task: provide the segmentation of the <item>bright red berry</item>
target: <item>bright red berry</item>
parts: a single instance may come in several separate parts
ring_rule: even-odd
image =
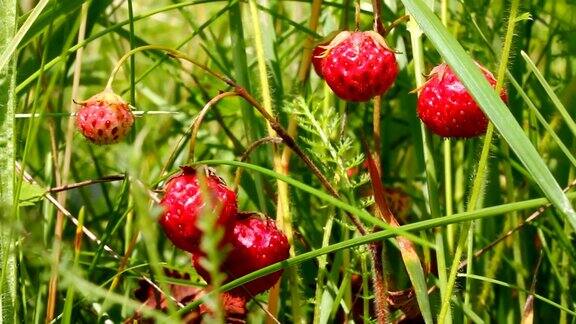
[[[323,78],[322,70],[322,66],[324,61],[324,57],[322,56],[326,49],[322,46],[325,44],[319,44],[313,49],[312,56],[312,64],[317,75],[321,78]]]
[[[134,117],[127,103],[119,96],[110,91],[105,91],[95,95],[85,101],[80,103],[81,107],[76,116],[76,123],[79,130],[88,140],[96,144],[110,144],[115,143],[123,139],[128,133],[134,122]]]
[[[221,268],[228,276],[226,280],[227,282],[288,258],[290,246],[286,236],[277,227],[274,221],[268,218],[260,216],[256,214],[239,214],[234,226],[234,230],[227,240],[230,250]],[[282,269],[266,276],[259,278],[231,291],[250,298],[271,288],[278,280],[281,277]],[[197,252],[193,257],[194,266],[198,272],[205,280],[210,281],[210,277],[207,271],[201,266],[200,261],[203,255]]]
[[[398,73],[398,67],[394,53],[388,48],[383,37],[374,31],[356,32],[344,31],[337,35],[328,46],[322,66],[322,74],[327,83],[337,96],[347,101],[367,101],[376,96],[382,94],[388,90],[395,80]]]
[[[165,193],[161,201],[164,211],[158,220],[167,236],[173,243],[177,247],[190,252],[198,251],[202,232],[198,226],[198,221],[204,212],[213,212],[218,214],[216,224],[224,229],[225,235],[231,232],[234,224],[233,220],[237,212],[237,198],[235,192],[225,185],[222,179],[209,169],[206,169],[205,184],[212,199],[212,205],[206,206],[196,170],[188,167],[183,167],[182,172],[168,181],[165,187]],[[209,210],[204,210],[205,206]]]
[[[444,137],[469,138],[481,135],[485,133],[488,125],[488,119],[484,113],[479,107],[465,87],[447,64],[443,63],[433,69],[429,78],[420,91],[417,105],[418,115],[422,121],[433,133]],[[495,88],[496,81],[492,73],[477,63],[488,82]],[[507,95],[505,90],[501,90],[500,96],[506,103]]]

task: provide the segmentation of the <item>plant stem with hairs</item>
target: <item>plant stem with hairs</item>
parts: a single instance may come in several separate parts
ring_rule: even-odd
[[[14,163],[15,159],[14,142],[14,115],[17,101],[15,89],[16,85],[16,65],[17,57],[15,54],[5,67],[0,70],[0,106],[2,110],[0,114],[0,221],[4,224],[10,224],[16,214],[17,202],[14,196]],[[18,323],[19,319],[17,288],[18,279],[17,274],[17,260],[15,250],[15,236],[12,226],[2,225],[0,231],[0,289],[1,293],[0,304],[0,321]],[[17,30],[16,19],[17,1],[9,0],[0,3],[0,23],[3,30],[0,34],[0,53],[4,52]]]

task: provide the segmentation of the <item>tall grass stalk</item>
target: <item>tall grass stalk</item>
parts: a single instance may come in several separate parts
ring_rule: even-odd
[[[15,160],[14,139],[14,116],[17,104],[16,91],[16,76],[17,56],[10,49],[10,45],[16,33],[16,21],[17,1],[3,1],[0,5],[0,23],[3,27],[0,31],[0,52],[4,54],[6,63],[0,65],[0,211],[0,218],[4,224],[0,230],[0,260],[1,264],[0,275],[0,320],[6,323],[19,322],[18,298],[17,294],[18,288],[17,264],[16,251],[17,251],[15,229],[11,224],[15,224],[14,217],[15,200],[13,194],[15,176],[14,164]]]
[[[461,226],[458,242],[454,253],[447,284],[446,293],[442,301],[442,305],[438,318],[438,323],[445,323],[447,318],[446,315],[450,305],[450,298],[455,282],[458,270],[458,266],[467,242],[469,242],[468,237],[473,234],[471,231],[473,223],[468,223]],[[471,211],[475,210],[481,194],[485,179],[485,174],[487,169],[488,159],[494,131],[493,123],[489,123],[483,145],[468,202],[467,211]],[[504,86],[504,80],[510,54],[519,4],[519,0],[512,0],[508,20],[508,24],[499,66],[497,77],[497,83],[495,89],[496,93],[500,93]],[[470,297],[465,295],[465,306],[469,303]],[[467,269],[472,269],[471,259],[469,259],[470,263],[468,263]]]
[[[270,115],[274,115],[272,104],[272,99],[271,90],[268,78],[267,62],[265,57],[263,37],[270,38],[269,33],[263,34],[261,30],[261,25],[256,4],[256,0],[249,0],[250,15],[254,34],[254,45],[256,52],[259,81],[263,107]],[[283,229],[292,247],[293,245],[293,239],[292,220],[288,187],[283,183],[278,181],[276,220]],[[302,323],[303,317],[301,310],[302,302],[300,299],[299,284],[299,279],[297,273],[297,269],[289,269],[287,272],[289,280],[290,292],[292,307],[292,321],[295,323]],[[274,150],[273,157],[274,169],[278,172],[288,174],[289,158],[290,155],[288,151],[283,156],[280,151]],[[275,131],[270,123],[266,123],[269,136],[277,136]],[[291,248],[291,254],[294,255],[295,249]],[[270,302],[277,303],[274,297]]]

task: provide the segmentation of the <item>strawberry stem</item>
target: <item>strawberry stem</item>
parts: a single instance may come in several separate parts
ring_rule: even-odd
[[[372,0],[373,14],[374,15],[373,22],[373,30],[377,32],[381,35],[384,36],[386,35],[387,31],[383,24],[380,13],[381,13],[382,9],[382,4],[381,0]]]
[[[235,96],[239,95],[233,91],[224,92],[219,94],[213,98],[207,103],[205,105],[195,119],[191,127],[192,130],[191,135],[189,150],[189,154],[188,161],[193,163],[194,159],[194,153],[196,141],[197,134],[204,118],[208,111],[217,103],[225,97]]]
[[[165,46],[159,45],[146,45],[144,46],[138,47],[131,50],[124,54],[118,61],[112,71],[106,85],[106,89],[111,89],[114,80],[117,74],[122,66],[128,58],[135,54],[139,52],[150,50],[157,50],[166,52],[169,56],[180,59],[185,60],[193,64],[208,73],[219,79],[230,86],[234,86],[236,84],[231,79],[214,71],[210,69],[206,66],[202,64],[197,62],[193,59],[182,52]]]
[[[356,32],[360,30],[360,17],[361,11],[360,0],[356,0],[358,1],[355,1],[355,30]]]

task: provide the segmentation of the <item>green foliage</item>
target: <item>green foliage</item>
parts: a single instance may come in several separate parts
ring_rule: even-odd
[[[342,134],[344,120],[342,116],[336,112],[335,107],[330,107],[324,110],[324,106],[319,104],[314,107],[310,107],[302,97],[298,97],[292,102],[285,106],[286,113],[297,117],[299,127],[306,132],[300,136],[300,140],[306,144],[309,154],[321,165],[325,174],[334,175],[334,184],[343,183],[342,188],[348,190],[355,188],[367,182],[367,175],[363,174],[361,180],[352,182],[348,178],[347,171],[352,168],[360,166],[364,159],[363,154],[357,152],[359,148],[354,145],[354,140],[350,137]]]
[[[524,308],[533,297],[534,322],[574,323],[576,288],[570,284],[576,278],[573,211],[575,170],[576,40],[573,36],[576,7],[572,1],[522,0],[514,20],[514,38],[506,40],[510,3],[506,1],[437,1],[436,12],[427,7],[435,1],[411,0],[362,0],[358,18],[360,30],[373,29],[372,3],[380,4],[385,26],[408,13],[413,15],[409,23],[401,23],[385,37],[389,46],[397,50],[400,73],[393,87],[381,98],[380,143],[374,143],[374,102],[350,103],[339,100],[316,74],[299,74],[310,45],[336,29],[355,29],[354,1],[321,1],[318,17],[311,16],[318,1],[127,1],[72,1],[3,2],[0,14],[0,67],[7,67],[0,73],[0,190],[2,221],[0,228],[0,310],[3,322],[44,323],[48,305],[49,285],[58,209],[65,212],[55,300],[55,322],[74,323],[102,321],[122,322],[137,313],[161,323],[172,323],[204,301],[215,311],[214,316],[221,320],[225,313],[217,294],[282,268],[287,269],[277,294],[263,294],[248,303],[248,322],[263,322],[271,311],[279,322],[376,322],[369,242],[383,244],[382,264],[391,295],[390,320],[419,315],[417,310],[401,305],[423,305],[427,320],[437,317],[444,301],[452,322],[519,322],[528,318]],[[161,210],[157,202],[167,178],[190,160],[188,147],[191,125],[204,105],[221,92],[235,89],[196,65],[159,51],[141,51],[122,65],[112,87],[139,111],[131,139],[113,146],[95,146],[74,133],[69,172],[65,171],[64,154],[72,104],[102,90],[116,63],[129,50],[147,44],[181,50],[192,60],[237,82],[260,104],[274,112],[272,118],[294,135],[294,140],[339,194],[333,195],[297,154],[284,152],[286,142],[260,145],[241,163],[242,152],[267,134],[266,121],[244,98],[228,96],[209,109],[196,138],[194,165],[211,165],[231,186],[237,169],[242,169],[238,190],[240,211],[258,210],[271,217],[282,215],[281,202],[287,199],[289,215],[277,222],[288,222],[293,232],[293,257],[227,283],[218,270],[225,256],[212,212],[206,212],[200,225],[204,230],[205,267],[214,279],[209,289],[191,266],[190,255],[173,247],[156,222]],[[416,90],[432,67],[445,60],[451,65],[492,121],[497,129],[481,159],[483,138],[445,141],[423,129],[415,113]],[[363,163],[367,153],[361,142],[379,153],[382,184],[399,195],[384,194],[391,207],[403,196],[406,212],[396,215],[401,226],[393,229],[376,213],[371,181]],[[471,60],[477,60],[495,73],[502,59],[501,78],[510,98],[505,106],[480,75]],[[137,292],[144,282],[154,283],[153,295],[167,299],[163,310],[145,306]],[[179,300],[173,285],[212,291],[202,299]],[[461,241],[462,259],[454,257],[459,235],[457,223],[472,228],[470,238]],[[72,184],[62,205],[55,204],[48,189]],[[396,242],[397,235],[408,238],[416,248],[412,259],[403,258],[407,249]],[[449,294],[447,265],[454,264],[455,290]],[[35,185],[13,168],[15,160],[35,180]],[[424,268],[417,281],[418,299],[412,291],[414,274]],[[368,232],[363,236],[348,216],[356,218]],[[72,98],[74,78],[79,78],[78,98]],[[85,23],[86,39],[78,42],[78,30]],[[285,197],[277,197],[285,183],[288,187]],[[85,22],[79,11],[88,5]],[[469,207],[471,192],[479,198]],[[81,71],[73,68],[81,57]],[[76,230],[83,221],[82,236]],[[178,271],[178,279],[166,274]]]

